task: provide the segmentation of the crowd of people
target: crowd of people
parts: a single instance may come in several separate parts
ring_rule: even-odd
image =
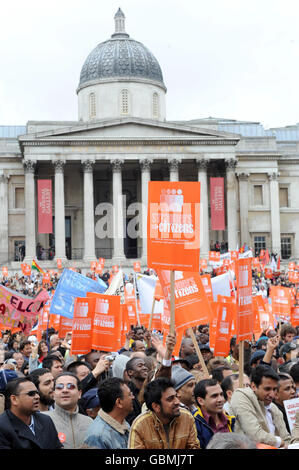
[[[177,339],[175,334],[168,334],[164,345],[160,332],[148,330],[140,325],[132,325],[121,348],[113,353],[91,350],[87,355],[71,356],[71,331],[63,338],[52,328],[44,330],[40,342],[33,333],[26,337],[20,330],[12,334],[10,330],[2,330],[0,349],[0,449],[11,449],[226,449],[286,448],[299,442],[299,412],[291,430],[283,401],[299,397],[299,326],[294,327],[289,323],[280,324],[273,330],[265,321],[259,335],[244,343],[244,373],[239,370],[239,346],[234,335],[230,342],[230,351],[227,357],[215,357],[209,342],[209,324],[192,328],[206,367],[204,371],[190,333],[186,331],[181,343],[178,357],[173,354]],[[42,286],[50,291],[56,288],[60,274],[53,273],[50,283],[43,286],[40,273],[29,277],[15,275],[2,280],[2,285],[29,296],[34,296]],[[268,297],[271,285],[262,272],[253,270],[253,294]],[[274,282],[289,285],[287,274],[282,273]],[[109,285],[109,270],[100,277]],[[124,282],[132,281],[131,275],[125,275]]]

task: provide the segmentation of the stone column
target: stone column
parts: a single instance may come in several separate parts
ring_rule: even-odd
[[[95,247],[95,233],[94,210],[94,195],[93,172],[93,166],[96,161],[88,159],[89,160],[80,160],[83,166],[84,176],[84,199],[83,203],[84,209],[84,222],[83,220],[84,228],[84,261],[92,261],[96,260]]]
[[[111,160],[113,179],[112,183],[113,189],[113,264],[117,264],[119,265],[126,260],[124,252],[125,221],[124,218],[125,201],[124,197],[122,193],[122,170],[123,160],[117,159],[112,161]]]
[[[250,246],[250,240],[248,224],[248,183],[249,173],[238,173],[239,183],[239,187],[240,217],[240,244],[242,247],[245,242],[248,246]]]
[[[169,181],[179,181],[179,167],[180,159],[176,158],[170,158],[169,160],[168,158],[169,170]]]
[[[53,160],[55,171],[55,259],[59,258],[63,260],[67,259],[66,258],[65,225],[65,207],[64,184],[64,170],[65,160]]]
[[[200,257],[208,259],[209,252],[210,248],[209,223],[209,217],[208,202],[209,198],[208,193],[208,185],[207,170],[209,162],[208,159],[201,158],[197,160],[198,176],[198,180],[201,184],[201,189],[200,202],[201,206],[200,221]]]
[[[34,176],[36,161],[28,160],[23,160],[24,169],[25,175],[25,255],[24,262],[31,265],[33,259],[36,258],[36,225],[35,202],[35,180]]]
[[[142,259],[141,263],[147,266],[147,221],[148,199],[148,183],[151,179],[151,172],[150,167],[152,163],[152,159],[140,159],[141,171],[141,201],[142,205],[141,224],[142,248]]]
[[[280,214],[279,195],[278,172],[268,173],[270,184],[270,204],[271,212],[270,216],[271,222],[271,249],[273,253],[277,253],[279,255],[281,251],[281,245],[280,222]]]
[[[1,222],[0,229],[0,263],[6,263],[11,260],[9,260],[9,255],[8,232],[8,184],[9,176],[1,173],[0,178],[0,218]]]
[[[227,197],[227,223],[228,245],[228,250],[236,250],[239,244],[237,232],[237,188],[235,170],[237,159],[231,158],[226,160],[227,169],[226,170]]]

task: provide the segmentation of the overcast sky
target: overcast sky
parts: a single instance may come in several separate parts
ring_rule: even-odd
[[[0,125],[25,125],[28,120],[77,120],[77,88],[81,69],[87,56],[97,44],[109,39],[114,30],[114,15],[120,5],[126,17],[126,30],[132,37],[147,46],[159,61],[167,89],[167,120],[217,117],[261,122],[265,127],[285,126],[299,122],[299,31],[298,24],[299,4],[297,0],[159,0],[10,0],[1,2],[0,20]]]

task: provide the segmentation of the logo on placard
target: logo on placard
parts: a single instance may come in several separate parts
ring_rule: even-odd
[[[181,189],[162,189],[160,197],[160,204],[167,204],[168,208],[170,212],[177,212],[181,213],[182,211],[183,206],[184,202],[184,197]]]
[[[109,303],[108,299],[98,299],[97,304],[97,313],[106,314],[108,313],[109,309]]]

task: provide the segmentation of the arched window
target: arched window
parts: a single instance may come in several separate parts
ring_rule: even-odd
[[[121,92],[121,114],[128,114],[129,112],[129,93],[127,89],[123,89]]]
[[[92,119],[96,118],[96,96],[94,92],[93,92],[89,94],[89,115],[90,119]]]
[[[159,118],[159,97],[157,93],[155,93],[157,92],[153,93],[153,117],[155,118]]]

